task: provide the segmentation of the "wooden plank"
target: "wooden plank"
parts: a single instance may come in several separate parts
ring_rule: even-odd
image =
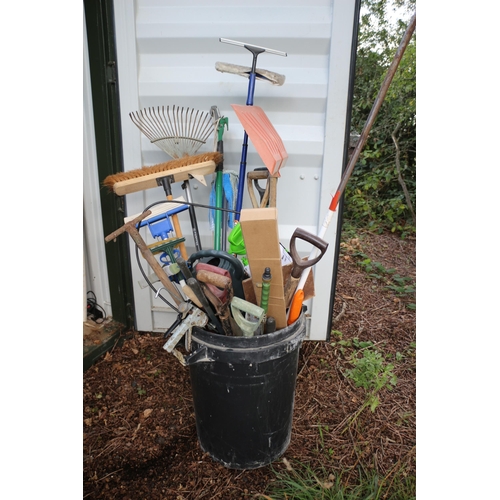
[[[113,187],[113,191],[120,196],[157,187],[157,179],[167,176],[173,176],[175,182],[180,182],[191,179],[192,177],[208,175],[214,172],[216,165],[214,161],[208,161],[197,164],[186,166],[142,176],[115,183]]]

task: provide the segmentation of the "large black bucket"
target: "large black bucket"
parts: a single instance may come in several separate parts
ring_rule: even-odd
[[[192,352],[184,360],[189,365],[198,438],[201,448],[215,460],[232,469],[252,469],[264,466],[279,458],[286,450],[290,442],[299,350],[306,332],[304,314],[294,324],[270,334],[251,337],[231,337],[215,334],[196,327],[192,330]]]

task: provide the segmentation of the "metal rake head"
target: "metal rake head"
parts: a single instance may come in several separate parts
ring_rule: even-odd
[[[136,112],[131,112],[129,115],[133,122],[150,141],[173,158],[179,158],[194,155],[199,149],[215,131],[216,124],[209,113],[189,108],[180,107],[174,106],[149,107]]]

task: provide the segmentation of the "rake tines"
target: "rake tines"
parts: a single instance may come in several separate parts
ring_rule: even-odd
[[[189,108],[180,107],[174,106],[149,107],[129,114],[133,122],[150,141],[173,158],[179,158],[194,155],[214,132],[216,124],[209,113]]]

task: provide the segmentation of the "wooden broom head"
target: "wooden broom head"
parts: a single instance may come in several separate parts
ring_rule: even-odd
[[[102,183],[103,186],[108,188],[110,191],[114,191],[117,184],[126,181],[131,181],[135,179],[140,179],[148,176],[153,177],[160,177],[162,173],[166,173],[184,171],[187,179],[191,169],[194,173],[198,166],[210,163],[214,166],[221,163],[223,159],[223,155],[218,152],[208,152],[192,156],[187,156],[151,166],[143,166],[142,168],[114,174],[107,176]],[[204,171],[202,174],[206,174]]]

